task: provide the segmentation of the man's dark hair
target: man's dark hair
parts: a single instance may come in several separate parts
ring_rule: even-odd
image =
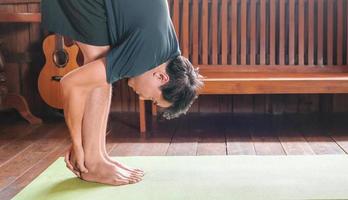
[[[197,92],[203,85],[203,82],[198,78],[202,77],[199,74],[198,69],[195,69],[189,60],[183,56],[179,55],[173,59],[169,61],[169,62],[166,68],[166,72],[169,77],[169,82],[160,87],[164,99],[172,104],[171,106],[163,110],[163,117],[167,119],[172,119],[178,117],[182,114],[186,114],[186,113],[191,106],[195,99],[198,97]]]

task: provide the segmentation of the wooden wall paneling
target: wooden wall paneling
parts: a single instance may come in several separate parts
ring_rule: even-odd
[[[317,32],[314,30],[315,26],[315,17],[314,13],[315,5],[315,1],[309,0],[311,1],[307,1],[308,5],[308,25],[307,23],[308,31],[308,65],[314,65],[314,53],[315,43],[314,41],[315,37],[314,33]]]
[[[288,64],[290,65],[294,65],[295,63],[295,24],[295,2],[297,1],[293,0],[289,0],[288,2],[289,6],[289,43],[288,56],[289,60]]]
[[[309,113],[313,111],[317,111],[319,106],[318,97],[318,95],[312,94],[301,94],[297,95],[297,102],[298,100],[297,111],[295,112],[304,113]]]
[[[233,112],[236,113],[251,113],[253,110],[253,100],[252,95],[238,94],[233,96]]]
[[[305,27],[305,0],[298,0],[298,65],[305,65],[305,34],[307,33]]]
[[[191,61],[193,65],[198,65],[199,63],[199,57],[200,53],[199,44],[199,19],[200,15],[199,10],[200,1],[198,0],[192,0],[192,48],[191,46],[192,52],[192,57]]]
[[[286,51],[285,47],[286,35],[286,21],[285,23],[286,17],[285,19],[286,13],[286,0],[279,0],[279,56],[278,54],[279,62],[278,60],[279,65],[285,65],[285,55]]]
[[[286,94],[284,95],[279,95],[282,100],[283,100],[283,104],[282,113],[296,113],[298,111],[298,107],[299,95],[290,94]]]
[[[260,60],[259,64],[264,65],[262,64],[266,64],[267,58],[267,24],[268,26],[267,17],[267,0],[260,0],[260,25],[259,23],[260,29]]]
[[[297,98],[297,96],[286,96],[283,94],[270,94],[269,97],[270,105],[269,109],[270,113],[276,114],[280,114],[284,113],[286,109],[285,106],[285,105],[289,105],[293,104],[294,100],[295,102]]]
[[[236,65],[237,63],[238,45],[238,23],[238,0],[231,0],[231,22],[230,20],[231,26],[230,25],[231,35],[231,54],[230,59],[231,59],[230,63],[233,65]]]
[[[332,112],[333,108],[333,101],[332,94],[320,94],[319,97],[319,104],[318,109],[319,107],[319,112],[325,113],[329,113]]]
[[[328,1],[327,2],[327,19],[326,23],[327,27],[326,26],[327,34],[327,39],[326,37],[327,44],[326,51],[327,55],[327,60],[326,64],[328,65],[332,65],[333,63],[333,55],[334,35],[334,20],[333,16],[334,12],[334,0],[330,0]]]
[[[247,57],[247,35],[247,30],[248,26],[247,19],[248,12],[247,14],[248,5],[248,1],[250,0],[242,0],[240,3],[240,17],[241,15],[240,24],[240,50],[240,65],[246,65]]]
[[[219,108],[218,109],[220,113],[232,113],[233,111],[233,96],[231,95],[219,95],[219,105],[218,103]]]
[[[323,24],[324,20],[323,15],[324,17],[324,4],[323,0],[317,0],[317,38],[317,60],[317,65],[322,65],[324,64],[323,53],[323,32],[324,28]]]
[[[269,95],[265,94],[256,94],[258,95],[253,95],[253,105],[252,112],[255,113],[267,113],[268,111],[268,107],[270,102],[269,101]]]
[[[228,30],[228,0],[221,0],[221,9],[220,13],[221,25],[221,64],[223,65],[227,65],[228,63],[228,37],[229,39]]]
[[[209,7],[208,0],[202,0],[202,11],[201,18],[202,16],[201,27],[201,48],[202,46],[201,64],[208,64],[208,55],[209,49],[208,42],[208,35],[209,27],[208,23],[209,11]]]
[[[278,0],[271,0],[269,1],[270,7],[270,14],[269,12],[270,18],[270,37],[269,35],[270,40],[269,42],[270,48],[269,46],[270,52],[270,65],[276,65],[276,44],[277,40],[276,31],[277,8],[277,4]]]
[[[319,96],[321,95],[317,94],[314,94],[310,95],[311,98],[309,102],[311,102],[307,105],[309,105],[309,108],[310,112],[318,112],[319,104]]]
[[[338,0],[336,1],[335,12],[335,20],[337,22],[333,24],[336,24],[336,32],[337,30],[336,37],[336,65],[343,65],[343,48],[344,30],[344,25],[343,27],[344,21],[344,16],[343,12],[344,6],[344,0]]]
[[[250,44],[250,49],[249,60],[250,65],[254,65],[256,64],[257,46],[257,42],[256,44],[257,39],[256,30],[256,25],[257,20],[256,15],[256,6],[257,0],[251,0],[250,3],[250,18],[249,16],[250,24],[250,39],[249,37]]]
[[[211,41],[210,39],[211,45],[210,43],[211,51],[211,63],[209,63],[215,65],[219,64],[218,60],[219,52],[218,47],[219,49],[219,41],[218,34],[220,33],[219,26],[219,20],[218,16],[219,10],[219,4],[220,0],[213,0],[215,1],[211,1],[211,15],[212,15],[210,23],[210,27]]]
[[[348,100],[348,95],[346,94],[335,94],[333,97],[333,106],[332,111],[335,112],[348,112],[348,103],[347,98]]]
[[[185,0],[183,1],[182,2],[182,9],[181,14],[182,18],[181,33],[181,43],[182,55],[187,58],[189,58],[190,55],[189,54],[190,33],[190,25],[189,21],[190,9],[190,0]]]
[[[172,18],[173,24],[175,28],[177,37],[178,37],[179,40],[180,36],[180,7],[179,0],[173,0],[172,7],[173,5],[173,9]]]

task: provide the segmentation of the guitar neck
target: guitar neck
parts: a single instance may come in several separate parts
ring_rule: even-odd
[[[63,50],[64,42],[63,36],[58,34],[56,34],[55,37],[55,42],[56,50],[60,51]]]

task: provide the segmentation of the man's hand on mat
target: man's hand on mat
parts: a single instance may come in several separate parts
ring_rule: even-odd
[[[66,153],[65,160],[66,163],[68,168],[79,177],[81,177],[81,172],[86,173],[88,173],[88,171],[84,164],[84,152],[82,146],[78,146],[72,145],[69,151]]]

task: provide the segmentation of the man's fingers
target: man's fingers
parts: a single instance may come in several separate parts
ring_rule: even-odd
[[[79,172],[72,168],[67,165],[66,167],[76,175],[76,176],[81,177]]]
[[[80,173],[81,169],[80,171],[78,164],[76,160],[70,162],[72,167],[74,171],[76,171]]]
[[[70,171],[72,167],[69,160],[69,152],[68,150],[65,154],[65,156],[64,160],[66,164],[66,167],[70,169]]]
[[[65,160],[66,164],[69,169],[73,170],[73,167],[71,163],[70,162],[70,151],[68,151],[65,156]]]
[[[79,162],[78,160],[78,167],[80,171],[84,173],[88,173],[88,171],[86,167],[84,166],[84,162],[80,160]]]
[[[66,167],[73,172],[76,176],[81,177],[79,172],[74,168],[70,161],[70,149],[65,155],[65,159]]]

